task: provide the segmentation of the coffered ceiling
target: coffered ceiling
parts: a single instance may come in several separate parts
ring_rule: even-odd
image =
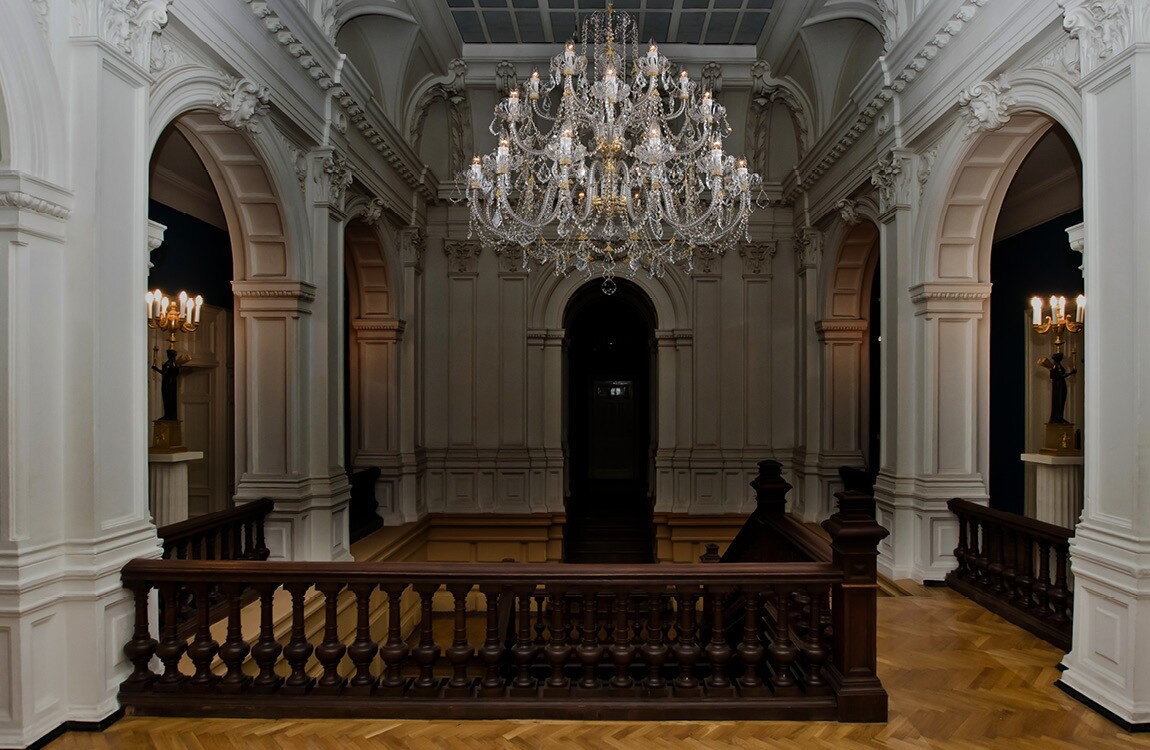
[[[614,9],[635,15],[639,19],[640,39],[665,43],[754,45],[760,41],[775,0],[614,0]],[[606,0],[437,0],[447,7],[464,43],[479,44],[560,43],[572,37],[583,17],[589,13],[606,8]]]

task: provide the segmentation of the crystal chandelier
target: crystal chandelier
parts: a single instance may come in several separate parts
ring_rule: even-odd
[[[594,13],[584,21],[580,48],[572,41],[552,60],[546,79],[537,71],[498,105],[490,130],[499,140],[495,152],[475,159],[460,179],[470,208],[470,236],[521,253],[524,269],[532,262],[550,266],[560,275],[575,271],[604,277],[604,292],[614,291],[616,273],[662,276],[670,264],[682,263],[689,269],[699,248],[721,254],[742,239],[749,240],[748,221],[762,187],[761,177],[749,171],[745,161],[724,154],[722,142],[731,132],[724,109],[683,70],[675,76],[670,62],[652,42],[645,51],[639,48],[637,24],[629,14],[615,13],[609,2],[607,10]]]

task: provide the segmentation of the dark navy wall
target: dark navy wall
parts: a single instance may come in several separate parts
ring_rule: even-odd
[[[169,294],[175,295],[181,290],[203,294],[206,303],[230,310],[233,306],[233,297],[230,283],[233,277],[232,253],[228,232],[156,201],[149,200],[149,218],[166,226],[163,244],[151,253],[152,268],[149,276],[148,289],[159,288]]]
[[[1019,456],[1029,448],[1025,443],[1025,379],[1021,362],[1025,357],[1026,333],[1020,322],[1031,297],[1058,293],[1072,299],[1083,291],[1082,275],[1078,268],[1082,263],[1082,255],[1070,249],[1065,229],[1082,221],[1082,211],[1075,211],[993,245],[991,264],[992,293],[991,298],[990,464],[989,489],[992,507],[1019,514],[1024,511],[1025,475]],[[1081,378],[1073,378],[1071,388],[1080,387]]]

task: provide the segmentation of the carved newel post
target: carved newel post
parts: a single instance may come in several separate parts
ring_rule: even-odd
[[[833,565],[843,573],[842,581],[834,584],[832,595],[833,652],[827,675],[837,697],[840,721],[887,721],[888,698],[876,672],[877,651],[877,544],[890,533],[875,522],[875,501],[872,496],[848,491],[837,493],[838,511],[821,524],[832,538]]]
[[[781,515],[785,513],[787,500],[786,495],[792,487],[782,476],[782,464],[772,460],[759,461],[759,475],[749,484],[755,491],[757,508],[756,512],[761,512],[774,515]]]

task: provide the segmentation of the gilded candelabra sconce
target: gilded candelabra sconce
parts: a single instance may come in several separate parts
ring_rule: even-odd
[[[157,365],[158,346],[154,348],[151,369],[160,375],[163,412],[161,417],[153,421],[152,450],[172,452],[182,450],[182,426],[177,414],[178,398],[178,380],[181,369],[190,359],[188,354],[179,355],[175,348],[177,333],[193,333],[198,327],[204,297],[198,295],[193,298],[182,290],[174,300],[156,289],[146,293],[145,298],[147,306],[148,326],[168,334],[166,359],[161,365]]]
[[[1043,298],[1035,297],[1031,299],[1033,330],[1042,335],[1052,335],[1052,352],[1050,357],[1041,357],[1036,363],[1049,371],[1051,384],[1051,407],[1049,420],[1046,424],[1044,446],[1039,452],[1058,455],[1073,455],[1079,453],[1079,447],[1075,443],[1075,425],[1066,419],[1064,414],[1068,391],[1067,380],[1077,373],[1073,349],[1068,367],[1063,364],[1064,357],[1063,348],[1072,333],[1079,333],[1084,329],[1085,297],[1078,294],[1073,317],[1067,313],[1067,298],[1062,296],[1050,296],[1049,301],[1049,315],[1045,314]]]

